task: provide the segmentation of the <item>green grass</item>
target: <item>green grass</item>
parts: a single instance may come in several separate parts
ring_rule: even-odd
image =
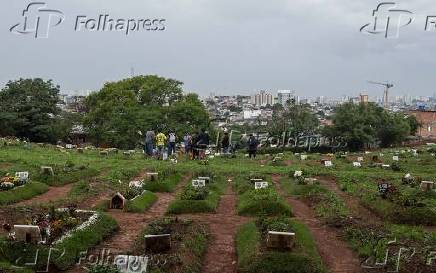
[[[236,243],[238,258],[238,272],[247,273],[319,273],[326,272],[316,248],[315,243],[311,235],[306,226],[294,220],[283,218],[278,219],[261,220],[257,223],[251,222],[244,225],[239,229],[237,234]],[[267,231],[278,225],[282,227],[287,227],[285,231],[291,231],[296,233],[296,239],[294,249],[288,252],[279,251],[267,249],[264,245],[266,240],[265,235]]]
[[[157,200],[157,196],[153,193],[149,191],[145,191],[140,195],[131,200],[128,200],[126,204],[126,211],[139,213],[144,212],[152,206]]]
[[[41,194],[47,192],[49,188],[46,184],[37,182],[32,182],[20,187],[18,187],[8,191],[0,191],[0,205],[6,205],[29,199],[33,197]]]
[[[239,215],[256,216],[277,216],[281,215],[288,216],[292,216],[292,211],[290,207],[283,199],[273,188],[269,187],[270,188],[255,190],[256,189],[251,189],[244,193],[240,196],[238,201],[237,210]]]
[[[118,228],[118,225],[114,219],[107,215],[99,212],[99,216],[96,222],[92,225],[84,229],[80,230],[74,232],[72,236],[65,239],[59,243],[55,244],[54,247],[58,249],[64,249],[65,253],[62,257],[56,258],[53,261],[54,265],[61,270],[65,270],[75,264],[79,258],[82,251],[87,251],[87,250],[101,242]]]
[[[172,175],[171,175],[162,179],[163,180],[159,179],[158,181],[151,182],[147,182],[144,187],[147,190],[154,192],[173,192],[178,183],[180,182],[182,178],[181,174],[177,173]]]
[[[182,197],[183,193],[178,196],[178,199],[171,202],[166,213],[171,214],[196,213],[202,213],[213,212],[217,209],[221,194],[224,192],[226,185],[226,180],[221,177],[219,178],[215,178],[211,183],[207,185],[207,189],[208,193],[206,198],[203,200],[183,200]],[[189,189],[192,186],[188,185],[185,189],[185,191]]]

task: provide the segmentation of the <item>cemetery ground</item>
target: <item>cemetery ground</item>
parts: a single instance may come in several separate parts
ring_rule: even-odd
[[[204,161],[190,161],[181,156],[175,161],[160,161],[144,158],[141,151],[119,151],[115,149],[67,149],[60,146],[12,142],[0,144],[0,176],[2,183],[0,194],[0,218],[3,226],[0,232],[0,272],[32,272],[46,269],[48,259],[50,272],[118,272],[110,266],[115,263],[122,269],[133,264],[147,264],[148,272],[249,272],[256,273],[305,272],[362,273],[375,272],[436,272],[436,187],[430,182],[436,180],[436,146],[399,148],[357,153],[315,154],[297,154],[289,152],[258,155],[257,159],[251,160],[241,153],[233,157],[213,156]],[[34,259],[38,250],[38,260]]]

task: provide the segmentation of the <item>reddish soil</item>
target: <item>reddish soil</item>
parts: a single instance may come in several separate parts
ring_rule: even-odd
[[[360,265],[360,262],[357,255],[350,249],[346,243],[338,238],[338,235],[334,229],[327,226],[317,219],[312,209],[302,201],[292,197],[286,197],[287,201],[292,207],[295,217],[302,222],[307,225],[316,243],[318,251],[322,258],[330,273],[357,273],[362,272]],[[286,196],[283,191],[279,183],[280,179],[280,175],[273,175],[273,182],[277,187],[278,191],[284,196]]]
[[[318,177],[318,182],[329,190],[333,192],[341,198],[345,202],[346,206],[350,209],[352,213],[354,218],[363,220],[368,223],[379,223],[383,221],[375,214],[362,205],[358,199],[342,191],[337,184],[334,179],[323,177]]]
[[[188,217],[202,223],[208,224],[210,229],[211,238],[203,263],[202,273],[237,273],[237,260],[235,244],[237,229],[242,225],[248,222],[251,218],[237,216],[236,207],[236,196],[232,190],[231,184],[229,184],[226,192],[221,198],[216,214],[193,215]]]
[[[22,201],[15,204],[16,205],[22,205],[43,204],[59,200],[67,196],[68,194],[71,190],[74,184],[68,184],[63,186],[57,187],[49,187],[49,189],[47,192],[27,200]]]
[[[90,259],[92,255],[97,258],[104,250],[107,258],[108,255],[127,254],[133,248],[138,236],[147,224],[149,222],[154,219],[161,217],[165,214],[170,203],[183,188],[189,180],[191,176],[185,176],[178,184],[175,191],[172,193],[156,193],[158,199],[149,210],[144,213],[128,213],[117,210],[109,210],[108,214],[116,220],[119,226],[119,230],[110,237],[89,252],[88,256]],[[85,272],[84,268],[76,267],[66,272],[73,273]],[[141,179],[143,177],[137,177],[137,179]],[[145,177],[145,172],[143,174]]]

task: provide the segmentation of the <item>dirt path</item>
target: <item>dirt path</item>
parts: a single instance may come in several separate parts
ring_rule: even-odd
[[[88,257],[97,257],[103,253],[107,256],[112,256],[120,254],[128,254],[133,247],[141,231],[142,231],[149,221],[163,216],[166,212],[170,202],[174,200],[177,195],[183,188],[189,180],[191,176],[187,175],[178,184],[174,192],[172,193],[155,193],[158,198],[151,208],[144,213],[128,213],[117,210],[109,210],[107,213],[116,220],[119,226],[119,230],[109,238],[88,252]],[[77,266],[66,272],[73,273],[85,272],[84,269]]]
[[[42,204],[51,202],[59,200],[67,196],[68,194],[71,190],[74,184],[75,183],[70,183],[72,184],[67,184],[63,186],[57,187],[49,187],[48,191],[40,195],[34,197],[30,199],[19,202],[13,205],[23,206],[26,205],[38,204]]]
[[[231,184],[229,183],[225,194],[221,196],[220,202],[216,214],[200,215],[194,215],[189,218],[208,224],[209,226],[212,239],[208,246],[207,252],[203,261],[202,273],[237,273],[237,260],[235,244],[237,229],[242,225],[250,220],[249,218],[237,216],[236,207],[236,195],[233,193]]]
[[[345,242],[339,239],[334,229],[327,226],[317,219],[312,209],[303,202],[293,197],[286,197],[287,201],[292,207],[295,217],[302,222],[307,225],[315,241],[318,251],[322,258],[330,273],[357,273],[362,272],[360,265],[360,262],[357,255],[351,250]],[[273,175],[273,183],[276,185],[277,189],[282,196],[287,196],[281,187],[280,182],[280,175]]]

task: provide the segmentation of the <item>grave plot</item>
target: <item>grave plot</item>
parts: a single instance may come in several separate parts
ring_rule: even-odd
[[[200,272],[204,255],[206,250],[209,238],[208,226],[189,220],[165,217],[156,219],[148,224],[148,225],[138,237],[131,256],[144,257],[148,257],[147,272],[191,272],[193,273]],[[125,263],[121,266],[126,266]]]
[[[348,210],[340,198],[319,183],[318,179],[309,176],[303,171],[298,170],[289,173],[288,177],[277,177],[272,179],[279,179],[278,184],[279,182],[283,193],[286,196],[292,196],[299,197],[304,202],[314,209],[316,216],[322,218],[328,223],[333,224],[342,219],[348,216]]]
[[[436,206],[436,192],[431,190],[430,191],[424,190],[421,186],[424,179],[418,177],[411,179],[404,178],[406,174],[400,174],[394,177],[390,176],[382,175],[378,177],[387,177],[384,179],[376,178],[372,175],[360,173],[345,175],[339,173],[337,177],[341,188],[360,199],[363,205],[381,218],[393,223],[402,224],[436,226],[436,212],[434,209]]]
[[[61,164],[54,165],[48,166],[41,166],[39,172],[35,173],[34,178],[36,180],[47,184],[51,186],[59,186],[67,184],[76,182],[82,179],[88,179],[99,174],[97,170],[84,165],[77,165],[70,161],[66,161],[65,163]]]
[[[29,199],[35,196],[43,193],[48,191],[48,185],[34,181],[31,181],[30,177],[29,172],[26,171],[16,172],[13,174],[6,172],[0,171],[0,205],[3,205],[15,203],[19,201]]]
[[[182,179],[182,174],[171,168],[167,168],[160,171],[147,172],[144,188],[147,190],[154,192],[173,192],[178,184]]]
[[[16,223],[8,223],[3,226],[9,234],[6,239],[0,238],[0,248],[3,250],[0,253],[0,260],[10,265],[26,268],[33,270],[46,270],[47,266],[54,267],[58,270],[64,270],[74,265],[79,256],[81,251],[84,251],[100,242],[117,228],[116,222],[110,217],[95,211],[90,211],[78,210],[72,207],[67,208],[51,209],[36,213],[30,212],[28,223],[23,219]],[[50,265],[47,264],[49,254],[50,256]],[[35,264],[35,255],[39,256]]]
[[[241,176],[234,178],[235,184],[239,197],[237,206],[238,214],[248,216],[256,216],[267,215],[271,216],[278,215],[292,216],[292,211],[290,207],[276,191],[273,184],[267,181],[255,181],[260,179],[258,178],[252,178],[249,180]]]
[[[157,200],[157,196],[153,193],[149,191],[144,189],[144,181],[131,181],[129,185],[125,185],[121,187],[120,191],[115,193],[111,196],[110,200],[105,200],[96,206],[104,211],[111,210],[119,210],[127,212],[133,212],[138,213],[143,212],[150,208]]]
[[[177,199],[171,203],[168,209],[168,213],[172,214],[193,213],[198,213],[213,212],[217,209],[220,197],[224,192],[227,180],[222,176],[215,176],[210,173],[205,174],[204,173],[197,173],[190,182],[179,195]]]
[[[287,272],[310,273],[321,273],[326,271],[319,255],[316,249],[314,241],[305,225],[288,218],[272,218],[268,219],[264,218],[244,225],[238,230],[236,242],[238,257],[238,272],[257,272],[274,273]]]

